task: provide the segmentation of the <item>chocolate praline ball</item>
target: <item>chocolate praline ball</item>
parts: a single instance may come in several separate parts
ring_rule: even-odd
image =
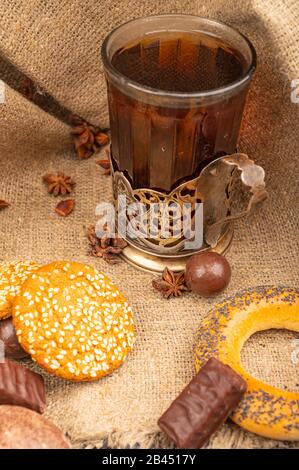
[[[19,343],[13,323],[12,318],[8,318],[0,321],[0,341],[2,341],[4,346],[4,352],[5,356],[11,358],[16,359],[20,359],[28,357],[28,354],[24,351]]]
[[[187,262],[185,270],[185,280],[188,288],[202,296],[209,297],[216,295],[226,288],[229,283],[231,275],[231,268],[226,258],[219,254],[214,252],[204,252],[192,256]]]

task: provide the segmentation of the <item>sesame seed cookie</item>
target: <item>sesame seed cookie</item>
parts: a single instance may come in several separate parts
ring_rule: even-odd
[[[49,372],[66,379],[76,381],[88,381],[98,379],[110,373],[120,366],[131,349],[135,338],[135,331],[131,309],[125,298],[111,281],[103,274],[92,267],[74,262],[54,262],[41,268],[24,283],[20,294],[14,303],[13,314],[13,320],[18,338],[21,345],[32,357],[35,361]]]
[[[20,292],[21,286],[26,279],[35,271],[40,267],[39,265],[34,262],[26,261],[20,261],[16,262],[4,263],[0,265],[0,319],[7,318],[11,316],[12,303],[14,299]]]

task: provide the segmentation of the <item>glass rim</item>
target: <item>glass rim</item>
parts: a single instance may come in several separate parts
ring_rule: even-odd
[[[115,80],[120,80],[124,86],[128,86],[135,91],[166,98],[185,99],[192,99],[215,97],[231,92],[241,86],[250,80],[256,68],[257,62],[257,56],[256,51],[251,41],[242,33],[237,29],[232,27],[221,21],[190,14],[175,14],[148,15],[129,20],[114,28],[105,38],[101,47],[101,57],[105,68]],[[136,81],[131,79],[119,71],[112,65],[111,60],[108,56],[108,48],[109,42],[116,32],[124,27],[134,23],[139,23],[147,19],[153,19],[168,18],[192,18],[202,20],[208,23],[224,27],[228,30],[238,34],[246,43],[249,48],[251,55],[251,61],[245,74],[240,78],[224,86],[208,90],[196,92],[181,92],[158,89],[145,85],[143,85]]]

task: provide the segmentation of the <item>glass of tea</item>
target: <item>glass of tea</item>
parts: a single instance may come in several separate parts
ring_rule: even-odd
[[[187,178],[193,177],[210,161],[224,154],[229,154],[235,151],[247,92],[256,64],[255,50],[247,38],[232,28],[216,21],[189,15],[160,15],[132,20],[118,27],[107,36],[102,47],[102,55],[107,83],[112,145],[112,158],[116,168],[125,173],[134,188],[153,188],[168,192]]]
[[[141,18],[130,21],[113,30],[106,38],[102,46],[102,57],[107,85],[111,133],[111,159],[113,174],[114,200],[120,194],[126,194],[128,200],[145,202],[148,212],[153,201],[205,201],[204,225],[219,224],[219,238],[227,229],[227,224],[217,222],[230,216],[229,193],[231,169],[227,169],[227,165],[214,167],[214,163],[235,152],[247,93],[256,65],[256,53],[250,41],[238,31],[220,22],[195,16],[174,14]],[[140,247],[149,255],[154,254],[173,257],[184,255],[180,251],[184,236],[175,238],[172,234],[166,242],[161,235],[157,241],[148,239],[135,241],[127,238],[131,246]],[[252,160],[244,161],[244,156],[238,156],[235,161],[226,161],[252,174]],[[222,182],[211,179],[209,175],[223,170]],[[172,220],[171,226],[176,227],[176,221]],[[138,258],[138,253],[127,257]],[[158,230],[162,223],[158,220]]]

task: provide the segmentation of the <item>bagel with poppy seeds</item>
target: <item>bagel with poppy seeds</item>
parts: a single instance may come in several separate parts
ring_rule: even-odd
[[[231,367],[247,381],[247,390],[241,402],[231,415],[231,419],[240,426],[249,431],[268,438],[283,440],[299,440],[299,393],[283,390],[267,384],[251,376],[242,366],[240,352],[247,339],[256,332],[269,329],[286,329],[299,332],[299,290],[287,287],[278,287],[264,286],[240,292],[217,306],[210,312],[201,325],[198,332],[197,343],[195,350],[195,367],[197,372],[209,358],[214,357]]]

